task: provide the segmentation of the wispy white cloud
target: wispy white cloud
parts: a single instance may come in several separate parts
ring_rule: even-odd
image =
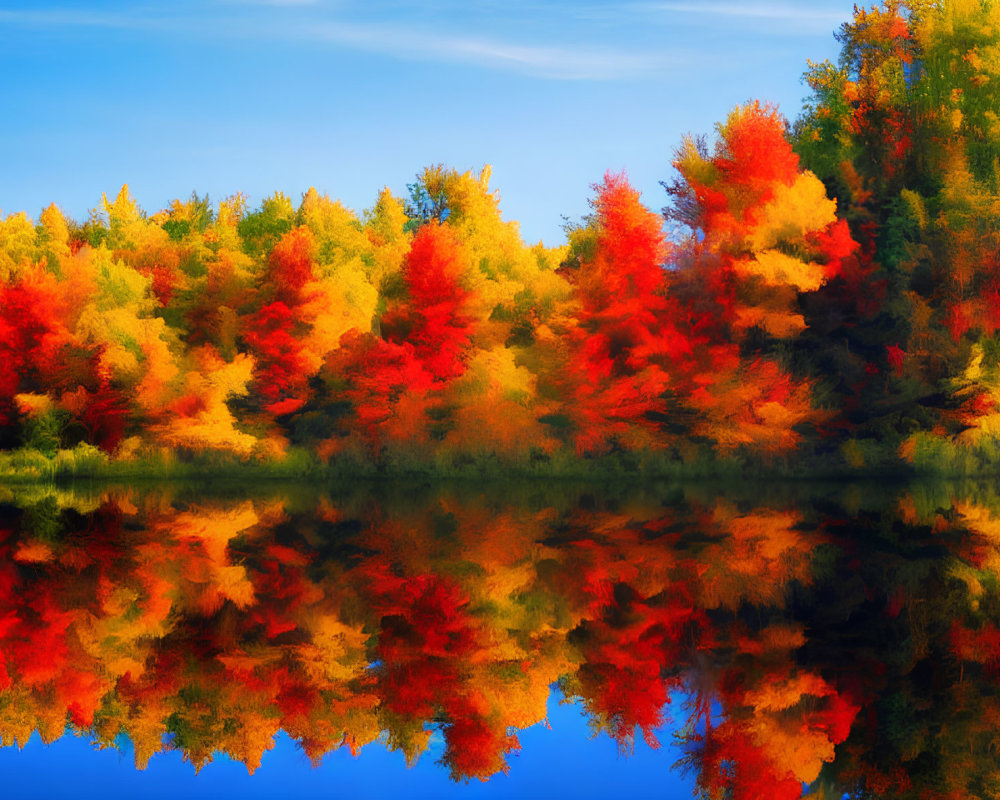
[[[313,6],[321,5],[322,0],[218,0],[222,5],[247,6],[263,6],[286,7]]]
[[[298,32],[305,38],[319,37],[325,40],[413,60],[465,63],[502,70],[512,70],[550,79],[575,80],[595,80],[633,77],[659,72],[672,60],[660,52],[632,52],[592,45],[576,47],[533,45],[460,34],[444,34],[380,25],[336,24],[310,26]]]
[[[844,13],[826,10],[804,3],[794,5],[785,3],[763,2],[736,3],[728,2],[650,2],[634,4],[633,8],[647,11],[691,15],[696,15],[714,23],[718,22],[720,17],[735,20],[765,22],[769,24],[799,30],[806,28],[819,28],[826,29],[837,26],[846,20]]]
[[[74,11],[65,9],[0,11],[0,22],[36,28],[78,27],[143,30],[167,34],[280,41],[328,43],[407,60],[464,64],[556,80],[610,80],[656,74],[669,65],[679,63],[681,54],[668,55],[658,51],[632,51],[591,44],[569,46],[526,43],[457,32],[441,32],[376,22],[344,22],[297,18],[206,18],[205,14],[185,16],[177,5],[172,16],[153,17],[135,13],[112,14]],[[227,3],[287,6],[313,4],[317,0],[227,0]]]

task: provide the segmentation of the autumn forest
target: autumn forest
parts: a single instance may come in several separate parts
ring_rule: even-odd
[[[737,472],[750,464],[795,474],[929,471],[972,474],[994,470],[1000,455],[1000,143],[1000,8],[974,0],[910,1],[861,10],[840,30],[841,62],[809,65],[807,107],[792,125],[769,105],[753,101],[732,111],[712,137],[689,137],[677,148],[661,211],[645,207],[623,174],[608,174],[594,189],[589,216],[567,224],[565,245],[525,245],[515,222],[503,221],[487,167],[478,176],[435,165],[422,171],[403,199],[383,190],[372,208],[359,215],[312,189],[296,203],[279,191],[252,210],[239,193],[214,205],[196,194],[151,215],[140,210],[125,187],[82,222],[67,219],[53,203],[34,222],[21,212],[0,220],[0,471],[8,477],[181,472],[223,466],[277,473],[543,474]]]
[[[196,192],[155,212],[143,210],[126,185],[77,221],[53,203],[38,214],[0,214],[0,759],[40,797],[47,778],[27,760],[36,746],[80,785],[78,766],[101,749],[124,756],[141,792],[160,784],[168,796],[215,796],[207,785],[160,782],[155,765],[175,763],[194,781],[222,763],[261,778],[271,751],[292,750],[330,793],[351,794],[339,754],[378,751],[411,777],[432,762],[445,788],[535,796],[540,770],[517,760],[523,743],[552,735],[548,769],[566,796],[625,794],[609,767],[590,782],[552,710],[565,707],[611,756],[655,756],[645,793],[664,797],[678,786],[704,800],[776,798],[979,798],[1000,796],[1000,425],[1000,3],[993,0],[881,0],[839,28],[840,60],[807,64],[804,107],[793,120],[762,99],[736,106],[712,133],[666,143],[661,197],[640,197],[624,172],[595,176],[587,216],[566,220],[562,244],[525,243],[517,222],[504,219],[488,166],[474,172],[428,165],[399,196],[384,188],[360,214],[313,188],[296,199],[277,191],[254,208],[240,192],[215,202]],[[373,760],[364,786],[390,796],[396,776]],[[274,769],[285,795],[310,796],[298,781],[280,760]],[[86,756],[60,762],[48,745],[83,739]],[[103,798],[114,784],[105,776],[92,782]],[[524,783],[503,783],[524,766]]]

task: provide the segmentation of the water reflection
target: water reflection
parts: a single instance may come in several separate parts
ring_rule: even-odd
[[[317,495],[305,489],[197,494],[184,488],[8,491],[0,497],[0,735],[4,745],[23,744],[35,730],[48,742],[71,730],[110,748],[129,739],[139,768],[164,749],[177,749],[197,768],[221,751],[255,769],[282,729],[315,761],[337,747],[355,751],[376,740],[416,761],[437,731],[444,739],[443,765],[454,779],[487,778],[506,769],[520,730],[544,720],[551,685],[584,705],[592,728],[629,752],[638,736],[652,745],[667,713],[677,724],[688,768],[708,797],[791,798],[802,796],[981,797],[1000,785],[997,751],[1000,735],[1000,496],[977,486],[787,487],[739,494],[710,487],[632,490],[526,486],[487,490],[468,485],[442,490],[414,486]],[[691,699],[684,707],[667,704],[677,691]]]

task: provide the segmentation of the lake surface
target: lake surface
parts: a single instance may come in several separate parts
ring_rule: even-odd
[[[697,790],[737,798],[990,796],[1000,785],[1000,496],[990,485],[821,484],[588,486],[537,483],[492,485],[371,484],[337,489],[296,486],[23,487],[0,489],[0,764],[7,786],[51,794],[157,796],[407,794],[414,796],[602,796],[627,791],[681,798]]]

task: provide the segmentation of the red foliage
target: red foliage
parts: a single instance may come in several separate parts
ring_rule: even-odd
[[[663,709],[669,700],[668,690],[680,683],[679,678],[667,677],[668,671],[686,657],[686,652],[706,621],[703,613],[687,601],[685,588],[677,585],[669,602],[655,602],[641,595],[625,583],[613,584],[601,561],[606,554],[594,546],[584,546],[581,555],[596,558],[596,564],[580,567],[588,578],[583,590],[594,598],[588,607],[591,613],[600,612],[600,616],[585,622],[581,628],[582,650],[585,660],[579,671],[581,689],[590,711],[606,721],[610,733],[623,751],[628,751],[638,728],[650,747],[659,747],[654,731],[664,723]]]
[[[309,363],[303,338],[309,327],[309,321],[303,317],[303,304],[308,300],[303,288],[313,280],[313,255],[317,245],[308,227],[303,226],[286,233],[274,247],[269,257],[269,280],[273,287],[273,298],[248,320],[243,334],[245,342],[256,359],[254,390],[265,402],[264,409],[274,416],[291,413],[301,407],[308,398]]]
[[[452,720],[443,728],[447,751],[444,761],[450,766],[453,777],[466,779],[474,777],[484,781],[499,772],[507,772],[508,768],[504,756],[509,752],[519,750],[521,746],[516,736],[508,734],[505,728],[490,724],[472,703],[466,702],[459,698],[451,710]]]
[[[169,411],[173,414],[179,417],[192,417],[203,411],[206,407],[204,398],[194,394],[186,394],[169,405]]]
[[[897,375],[902,375],[904,362],[906,353],[896,344],[887,346],[887,357],[890,367],[894,370]]]
[[[446,381],[462,374],[465,369],[465,360],[469,337],[472,331],[472,320],[461,311],[470,294],[460,286],[459,280],[465,266],[465,256],[457,239],[448,227],[433,222],[420,228],[413,240],[404,265],[404,275],[409,292],[410,304],[388,315],[384,322],[391,341],[401,344],[403,340],[391,334],[393,330],[407,331],[406,340],[413,345],[414,354],[437,381]]]
[[[447,749],[442,761],[450,766],[453,777],[486,779],[499,771],[506,771],[505,754],[519,747],[516,737],[509,735],[501,719],[493,720],[488,704],[471,683],[473,657],[482,645],[473,617],[467,612],[468,598],[455,583],[438,575],[397,576],[384,564],[371,564],[368,569],[370,578],[370,600],[375,614],[382,622],[375,656],[381,664],[378,670],[378,687],[385,708],[395,714],[426,721],[442,715],[445,719],[444,732]]]
[[[952,622],[948,635],[948,641],[951,650],[960,661],[983,664],[994,677],[1000,676],[1000,627],[989,623],[983,625],[977,629],[970,629],[957,620]]]
[[[14,418],[13,395],[21,391],[36,391],[44,388],[46,378],[56,370],[58,353],[70,336],[62,322],[64,311],[54,278],[38,268],[27,271],[15,284],[0,285],[0,426],[10,424]]]
[[[391,619],[395,631],[406,635],[387,638],[379,643],[379,656],[388,664],[402,663],[415,655],[421,657],[459,657],[470,652],[474,648],[475,636],[471,620],[466,610],[468,599],[458,586],[437,575],[420,575],[412,577],[397,577],[386,569],[375,566],[371,568],[373,603],[384,624]]]
[[[295,630],[298,626],[297,610],[302,606],[309,591],[305,568],[308,559],[291,548],[267,548],[267,557],[262,560],[253,576],[255,603],[248,613],[248,620],[254,625],[263,624],[265,637],[274,639],[283,634]]]
[[[807,242],[825,256],[825,278],[829,280],[845,274],[856,260],[859,244],[852,237],[849,226],[845,220],[839,218],[836,222],[820,231],[814,232],[807,235]]]
[[[152,290],[155,295],[162,306],[167,306],[172,298],[177,283],[179,278],[177,271],[165,266],[159,265],[154,267],[151,273],[152,279]]]
[[[417,358],[410,343],[398,344],[380,339],[371,334],[351,330],[342,337],[341,346],[330,355],[327,362],[327,371],[342,378],[346,387],[340,395],[352,405],[355,425],[377,450],[382,441],[380,426],[392,417],[397,400],[403,393],[422,393],[432,386],[434,378]]]
[[[592,259],[581,263],[576,286],[581,305],[580,322],[569,364],[568,379],[578,426],[576,443],[578,452],[602,449],[611,438],[628,433],[631,426],[652,427],[649,414],[663,410],[662,394],[667,385],[669,372],[683,372],[683,365],[692,352],[692,343],[680,330],[677,323],[683,316],[678,302],[667,297],[664,264],[666,253],[661,219],[644,207],[624,176],[609,174],[597,189],[595,204],[597,223],[597,243]]]
[[[142,274],[151,277],[152,281],[151,287],[161,306],[167,306],[173,297],[175,289],[181,278],[181,274],[179,269],[182,251],[176,247],[159,247],[152,249],[144,249],[137,253],[131,250],[115,250],[114,257],[128,263]]]
[[[314,279],[313,268],[313,260],[316,249],[316,243],[311,230],[304,225],[287,232],[274,247],[269,257],[269,280],[275,284],[276,296],[292,306],[302,303],[302,288]]]
[[[775,107],[768,105],[762,106],[755,101],[734,114],[723,130],[723,150],[713,162],[725,176],[726,182],[747,190],[758,204],[766,202],[778,184],[790,185],[798,177],[798,157],[793,151],[786,137],[786,123]]]
[[[275,699],[284,721],[297,718],[308,717],[311,712],[321,704],[322,699],[316,687],[298,678],[291,676],[287,668],[281,668],[272,678],[273,683],[278,685],[279,689]]]
[[[832,744],[840,744],[848,738],[852,726],[860,710],[860,706],[851,701],[842,693],[835,693],[825,698],[825,707],[818,710],[811,716],[810,723],[813,728],[824,731]]]
[[[945,320],[945,324],[949,331],[953,340],[957,343],[965,333],[972,328],[972,322],[962,304],[955,304],[949,308]]]
[[[295,334],[298,321],[295,309],[278,300],[265,306],[251,319],[244,335],[247,344],[257,359],[255,374],[255,390],[270,404],[275,404],[293,394],[300,395],[307,390],[307,365],[302,340]]]
[[[738,800],[758,800],[763,797],[772,800],[795,800],[802,795],[802,783],[790,772],[773,763],[745,730],[737,722],[727,721],[717,728],[707,732],[704,738],[698,785],[710,796],[726,796]]]
[[[129,403],[123,394],[104,380],[95,392],[89,394],[84,408],[80,416],[80,420],[88,431],[90,441],[105,452],[112,453],[124,436],[129,416]]]
[[[641,204],[638,192],[632,188],[624,174],[607,173],[602,184],[598,186],[594,207],[598,221],[598,245],[593,264],[588,266],[593,277],[584,284],[587,290],[581,298],[589,311],[600,311],[621,297],[656,300],[661,308],[664,302],[655,294],[664,288],[664,275],[663,266],[666,255],[661,217],[651,213]]]

